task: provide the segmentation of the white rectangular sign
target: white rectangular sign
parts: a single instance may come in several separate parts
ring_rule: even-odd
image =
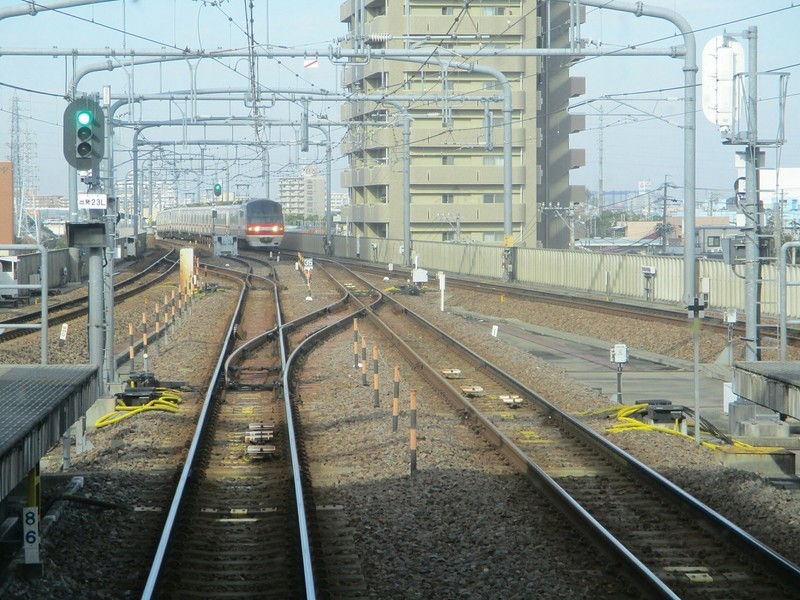
[[[107,209],[107,194],[101,194],[79,193],[78,196],[78,209]]]
[[[39,549],[39,536],[38,507],[23,507],[23,530],[24,548],[25,564],[36,564],[40,562]]]

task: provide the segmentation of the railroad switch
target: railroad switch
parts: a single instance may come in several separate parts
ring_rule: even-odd
[[[143,405],[152,400],[160,398],[163,395],[166,388],[173,389],[177,389],[185,385],[185,382],[160,382],[152,372],[130,372],[125,389],[121,392],[115,394],[116,398],[122,401],[129,406]]]
[[[158,383],[154,373],[148,371],[138,372],[133,371],[129,375],[126,386],[130,388],[149,387],[156,387]]]
[[[653,401],[648,401],[647,415],[646,416],[647,420],[656,425],[666,424],[673,425],[677,422],[681,424],[686,420],[683,411],[683,406],[673,404],[667,400],[655,400]]]
[[[384,291],[391,294],[396,294],[398,293],[403,295],[418,296],[427,291],[427,286],[414,283],[409,283],[405,284],[401,284],[387,288]]]

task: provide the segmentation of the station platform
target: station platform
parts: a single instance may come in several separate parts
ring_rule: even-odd
[[[733,381],[733,391],[739,396],[757,404],[765,406],[778,413],[800,419],[800,366],[797,362],[785,361],[764,361],[762,362],[742,362],[734,364]]]
[[[65,432],[88,411],[98,398],[101,390],[100,374],[96,365],[8,365],[0,365],[0,482],[0,499],[5,498],[28,474],[60,439]]]

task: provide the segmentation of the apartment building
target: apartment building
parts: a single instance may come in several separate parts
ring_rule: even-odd
[[[284,213],[306,217],[315,216],[324,216],[326,212],[326,182],[324,177],[318,174],[315,164],[303,168],[299,176],[282,178],[279,181],[279,195],[278,200],[281,204]]]
[[[566,247],[569,243],[569,219],[553,218],[542,207],[568,209],[585,198],[585,190],[569,185],[569,170],[583,165],[584,153],[569,149],[569,133],[582,129],[582,119],[566,114],[568,99],[584,92],[583,79],[569,78],[569,60],[528,56],[502,56],[495,53],[515,49],[566,46],[569,42],[569,3],[516,0],[495,0],[469,3],[458,0],[350,0],[341,4],[340,15],[351,32],[345,46],[396,49],[430,49],[431,60],[415,62],[378,58],[345,67],[343,84],[356,98],[342,108],[342,118],[352,124],[341,147],[349,162],[341,181],[352,202],[342,210],[342,220],[353,235],[402,239],[404,235],[405,180],[408,184],[411,239],[437,241],[459,240],[525,246]],[[512,235],[505,239],[503,93],[498,79],[486,71],[476,72],[470,65],[476,63],[503,73],[512,87]],[[464,57],[463,52],[486,51],[486,57]],[[410,136],[403,131],[406,113],[410,123]],[[383,103],[374,100],[378,95],[387,98]]]

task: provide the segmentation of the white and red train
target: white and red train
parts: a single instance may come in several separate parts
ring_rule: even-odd
[[[239,245],[250,248],[280,247],[283,238],[284,226],[281,203],[265,199],[252,199],[242,203],[233,204],[184,206],[160,211],[156,218],[156,232],[160,238],[173,238],[209,242],[212,235],[237,237]]]

